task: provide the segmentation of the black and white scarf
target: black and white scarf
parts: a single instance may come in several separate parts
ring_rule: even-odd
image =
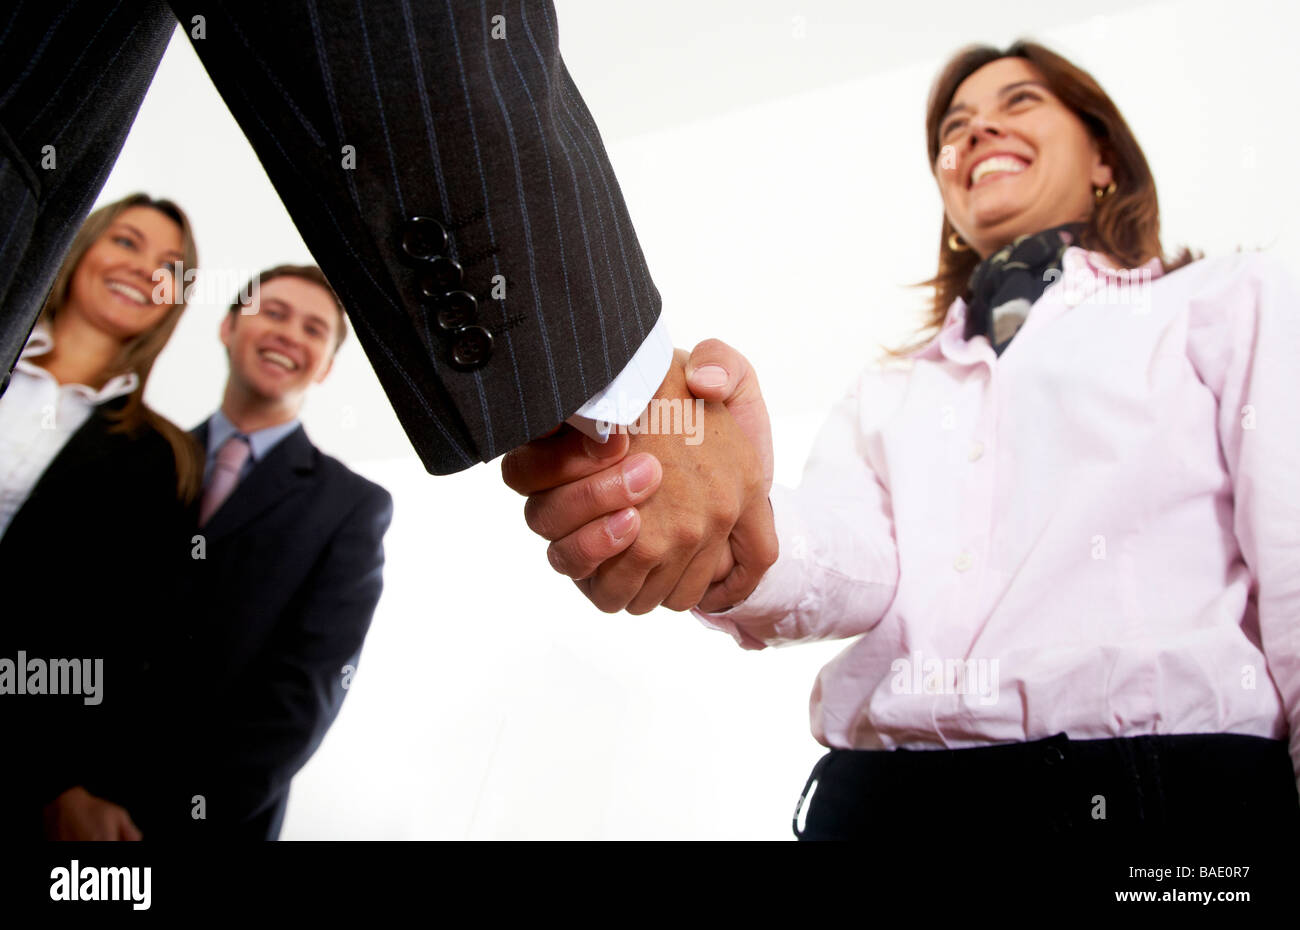
[[[1035,234],[1021,236],[980,262],[973,271],[968,284],[969,297],[965,334],[967,341],[977,335],[985,335],[999,357],[1023,324],[1032,306],[1050,284],[1048,270],[1061,270],[1064,252],[1078,240],[1086,224],[1076,222],[1054,227]]]

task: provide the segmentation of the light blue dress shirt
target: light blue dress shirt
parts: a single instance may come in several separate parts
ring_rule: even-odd
[[[251,453],[242,466],[239,477],[241,483],[258,463],[281,441],[299,427],[300,420],[295,418],[285,423],[260,429],[246,435],[250,445]],[[208,433],[204,479],[204,487],[208,485],[215,465],[217,453],[226,440],[240,431],[225,415],[218,409],[208,420]]]

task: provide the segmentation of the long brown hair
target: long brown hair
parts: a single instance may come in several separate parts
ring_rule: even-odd
[[[178,498],[189,503],[196,497],[202,485],[203,459],[197,444],[190,435],[144,404],[143,396],[153,365],[170,338],[186,306],[187,290],[184,280],[175,280],[172,309],[153,327],[128,341],[103,374],[107,378],[134,371],[140,380],[122,406],[108,413],[111,431],[136,435],[151,427],[162,435],[171,447],[176,465]],[[76,269],[88,249],[108,230],[119,215],[129,208],[140,206],[155,209],[177,223],[181,231],[184,273],[197,268],[197,247],[188,217],[174,202],[164,199],[154,199],[143,193],[135,193],[96,209],[90,214],[77,232],[40,313],[39,322],[50,325],[66,301]]]
[[[960,49],[945,65],[931,87],[926,114],[926,143],[929,162],[933,171],[940,154],[939,125],[959,85],[974,72],[996,60],[1015,56],[1029,61],[1041,74],[1046,85],[1082,122],[1099,145],[1102,161],[1111,168],[1116,189],[1097,203],[1080,238],[1080,246],[1108,255],[1125,267],[1136,267],[1158,256],[1165,271],[1171,271],[1200,257],[1184,246],[1173,260],[1165,260],[1161,244],[1158,199],[1153,176],[1138,142],[1117,107],[1092,76],[1052,50],[1029,40],[1018,40],[1004,50],[982,44]],[[947,244],[954,231],[945,212],[941,223],[938,269],[934,277],[915,286],[934,288],[934,298],[920,332],[907,345],[889,352],[894,355],[905,354],[925,344],[942,326],[950,306],[957,297],[966,297],[967,281],[981,257],[972,249],[953,251]]]

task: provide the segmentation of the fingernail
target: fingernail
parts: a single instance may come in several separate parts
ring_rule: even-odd
[[[616,541],[620,540],[630,531],[635,520],[636,512],[633,508],[627,508],[617,514],[608,518],[607,528],[612,538]]]
[[[623,473],[625,486],[630,493],[639,494],[645,491],[651,484],[654,479],[654,461],[652,457],[647,455],[636,458],[632,464],[625,466]]]
[[[696,369],[691,375],[689,380],[701,387],[709,388],[722,386],[727,382],[728,374],[725,368],[717,365],[706,365]]]

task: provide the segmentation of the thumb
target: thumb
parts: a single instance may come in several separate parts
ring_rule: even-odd
[[[685,365],[687,385],[695,396],[707,401],[718,402],[730,405],[739,393],[743,397],[758,387],[746,358],[731,346],[717,339],[708,339],[698,344],[691,353]],[[751,379],[755,380],[752,386],[747,382]]]
[[[769,417],[756,375],[746,358],[732,347],[717,339],[709,339],[698,344],[692,352],[685,366],[686,385],[695,396],[704,400],[723,403],[757,451],[763,468],[766,485],[770,486],[773,473],[773,455]]]

